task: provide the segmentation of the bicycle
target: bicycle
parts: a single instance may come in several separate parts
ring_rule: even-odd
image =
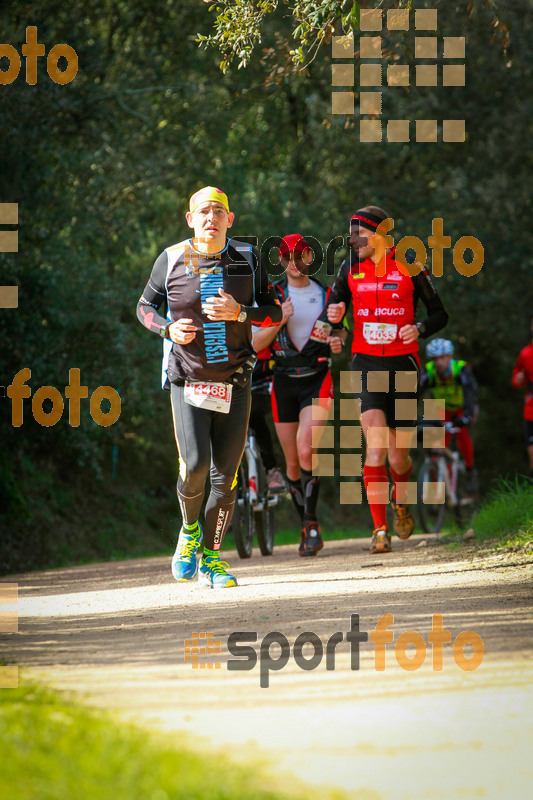
[[[478,495],[467,492],[465,486],[467,476],[465,463],[459,451],[448,447],[443,448],[432,448],[426,455],[418,475],[417,484],[417,506],[420,523],[425,533],[438,533],[442,527],[447,507],[453,511],[458,525],[464,525],[478,507]],[[460,429],[445,424],[445,430],[453,435]],[[418,425],[418,433],[420,437],[424,426]]]
[[[249,428],[244,454],[237,475],[236,500],[231,524],[237,551],[242,559],[248,558],[252,555],[254,536],[256,536],[260,551],[265,556],[272,555],[274,546],[274,510],[280,499],[279,494],[272,494],[269,490],[266,472],[261,459],[253,432]]]

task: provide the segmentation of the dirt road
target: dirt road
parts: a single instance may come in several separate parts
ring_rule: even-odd
[[[170,576],[169,559],[155,558],[58,570],[1,579],[19,585],[19,633],[0,636],[0,658],[22,667],[22,677],[43,679],[58,688],[81,691],[91,703],[119,709],[138,721],[166,728],[179,745],[182,730],[202,749],[220,748],[235,758],[265,757],[276,774],[285,773],[288,785],[296,779],[343,788],[354,798],[403,800],[409,798],[525,798],[531,796],[533,727],[533,565],[520,555],[479,557],[473,547],[451,552],[430,537],[415,536],[408,542],[395,541],[393,554],[378,557],[368,554],[369,540],[333,541],[314,559],[298,559],[294,546],[278,547],[273,557],[240,561],[234,552],[226,555],[240,582],[237,588],[220,592],[201,590],[197,584],[176,584]],[[249,671],[228,671],[227,637],[234,631],[257,632],[257,652],[266,634],[278,630],[292,645],[301,632],[314,631],[324,645],[336,631],[344,634],[336,649],[334,670],[326,670],[326,655],[312,672],[301,669],[291,654],[282,670],[267,669],[267,654]],[[423,665],[410,672],[397,663],[415,655],[415,646],[385,645],[385,671],[375,671],[376,647],[372,641],[361,642],[359,669],[352,669],[351,646],[345,639],[353,615],[358,613],[361,631],[371,632],[383,615],[393,614],[394,643],[407,630],[420,633],[428,649]],[[483,640],[484,656],[477,670],[463,671],[455,661],[451,645],[462,631],[473,631]],[[211,632],[221,643],[221,655],[199,655],[199,663],[218,662],[220,667],[195,668],[184,660],[185,642],[195,632]],[[443,669],[435,672],[428,637],[434,613],[443,615],[444,628],[451,631],[451,643],[443,645]],[[306,644],[301,656],[309,658],[320,649]],[[282,651],[273,644],[270,667]],[[465,644],[464,659],[474,656],[473,646]],[[269,679],[269,688],[260,688],[261,673]],[[416,655],[423,657],[423,646],[418,638]]]

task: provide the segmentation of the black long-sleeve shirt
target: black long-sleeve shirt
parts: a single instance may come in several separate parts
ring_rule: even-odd
[[[165,339],[163,362],[163,383],[186,379],[201,381],[225,381],[253,355],[251,325],[268,326],[278,324],[282,318],[282,311],[267,273],[257,253],[250,245],[230,239],[218,257],[207,256],[194,249],[191,240],[186,240],[166,249],[155,261],[149,280],[137,305],[137,317],[148,330],[160,335],[170,323],[184,317],[190,318],[198,330],[194,339],[188,345],[180,345]],[[209,296],[217,296],[219,287],[231,295],[248,314],[245,322],[209,321],[202,311],[202,305]],[[164,304],[166,311],[166,318],[158,312]]]

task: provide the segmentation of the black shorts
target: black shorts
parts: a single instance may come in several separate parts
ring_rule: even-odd
[[[533,446],[533,420],[524,420],[524,426],[525,438],[526,446]]]
[[[273,379],[271,396],[272,400],[272,410],[274,421],[283,423],[292,422],[298,422],[300,412],[304,407],[312,405],[314,397],[323,399],[325,407],[329,408],[329,402],[333,397],[333,383],[329,369],[312,375],[303,377],[292,377],[282,374],[275,374]]]
[[[353,358],[351,366],[354,397],[361,400],[361,412],[377,408],[385,413],[387,426],[391,428],[415,427],[417,418],[417,401],[420,371],[418,361],[414,355],[376,357],[357,353]]]

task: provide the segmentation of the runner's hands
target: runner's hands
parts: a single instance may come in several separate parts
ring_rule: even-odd
[[[219,296],[211,296],[206,299],[202,306],[202,312],[212,321],[235,321],[240,310],[240,306],[231,295],[223,291],[223,289],[219,288]]]
[[[399,336],[404,344],[409,344],[415,342],[419,337],[419,331],[416,325],[404,325],[399,331]]]
[[[328,336],[327,342],[330,346],[332,352],[336,354],[342,352],[343,342],[341,338],[337,336]]]
[[[197,327],[192,324],[193,320],[190,318],[182,318],[170,324],[168,328],[168,337],[174,342],[181,345],[189,344],[196,336]]]
[[[281,325],[286,324],[290,316],[292,316],[294,312],[294,307],[289,296],[282,304],[281,306],[283,314]]]
[[[341,321],[344,316],[346,309],[346,304],[343,302],[335,304],[335,303],[328,305],[327,312],[327,318],[330,323],[337,323]]]
[[[219,296],[208,297],[202,306],[202,310],[211,321],[234,321],[240,310],[240,306],[231,295],[219,288]],[[169,326],[168,331],[168,336],[174,342],[181,345],[189,344],[195,338],[197,329],[191,318],[181,318]]]

